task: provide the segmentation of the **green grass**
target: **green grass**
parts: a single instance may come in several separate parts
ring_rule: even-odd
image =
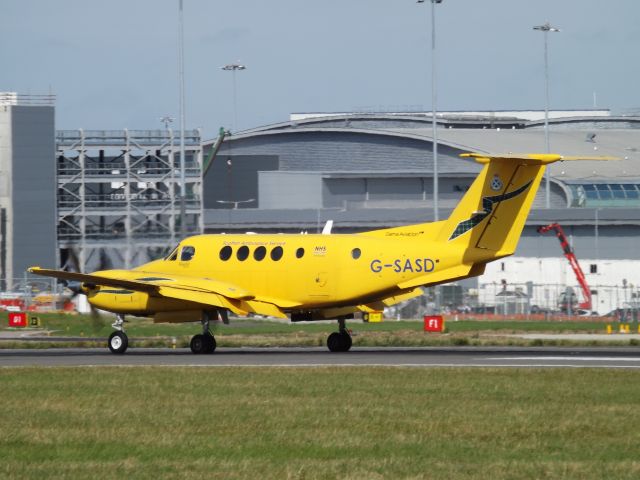
[[[24,368],[0,370],[3,406],[0,410],[0,478],[10,478],[336,478],[532,479],[536,478],[631,479],[640,476],[637,400],[640,396],[640,374],[630,370],[579,369],[430,369],[357,367],[344,368],[115,368]]]

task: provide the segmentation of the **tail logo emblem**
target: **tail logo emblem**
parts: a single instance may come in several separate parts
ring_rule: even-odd
[[[502,189],[504,185],[502,181],[498,175],[494,175],[493,179],[491,180],[490,187],[493,191],[499,191]]]
[[[502,201],[511,199],[519,195],[528,189],[532,182],[531,181],[514,191],[500,195],[485,197],[482,198],[482,211],[473,213],[469,219],[460,222],[456,227],[449,239],[450,241],[467,232],[482,222],[492,212],[494,205]],[[492,180],[492,189],[493,187],[493,183],[497,177]]]

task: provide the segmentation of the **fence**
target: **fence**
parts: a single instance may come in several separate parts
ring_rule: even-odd
[[[612,317],[625,321],[638,321],[640,309],[640,288],[633,285],[598,285],[591,287],[592,304],[591,309],[580,309],[579,304],[584,300],[580,288],[557,284],[534,284],[530,282],[525,284],[480,283],[477,289],[456,285],[443,285],[424,289],[426,294],[388,309],[387,316],[395,318],[418,318],[423,315],[436,313],[456,315],[460,318],[468,317],[482,318],[561,319],[591,316]]]
[[[591,309],[580,309],[579,304],[585,300],[579,287],[556,284],[535,284],[529,282],[525,284],[512,284],[506,285],[495,283],[479,284],[477,299],[477,306],[484,306],[499,314],[547,313],[588,314],[594,312],[599,315],[615,314],[616,310],[625,309],[640,309],[640,289],[636,286],[630,284],[616,285],[595,285],[590,287],[592,302]]]
[[[7,290],[0,292],[0,310],[13,311],[74,311],[75,307],[72,301],[73,293],[63,285],[58,283],[55,279],[38,277],[27,275],[21,278],[10,279],[6,282]]]

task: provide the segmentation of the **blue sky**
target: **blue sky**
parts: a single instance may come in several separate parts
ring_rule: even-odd
[[[237,130],[287,120],[290,112],[313,111],[349,111],[362,108],[391,110],[411,105],[431,109],[430,5],[408,0],[259,0],[227,1],[184,0],[185,20],[186,126],[203,128],[205,138],[213,137],[220,126],[233,126],[232,75],[219,67],[240,60],[248,69],[237,74]],[[447,110],[544,108],[543,35],[530,27],[549,21],[563,30],[549,36],[551,109],[591,108],[596,91],[598,107],[608,107],[617,112],[640,107],[639,79],[640,3],[636,0],[445,0],[437,8],[438,107]],[[35,94],[52,92],[57,95],[56,128],[115,129],[145,129],[162,127],[159,118],[168,114],[178,119],[178,0],[2,0],[0,39],[0,90]]]

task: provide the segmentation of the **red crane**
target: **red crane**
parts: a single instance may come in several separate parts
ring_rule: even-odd
[[[567,239],[561,226],[557,223],[553,223],[548,225],[539,227],[537,230],[539,233],[543,234],[553,229],[561,245],[564,255],[569,262],[572,268],[583,293],[584,301],[576,305],[580,309],[591,311],[592,307],[592,299],[591,292],[586,280],[585,276],[571,247]],[[570,298],[566,299],[566,303],[570,303]]]

